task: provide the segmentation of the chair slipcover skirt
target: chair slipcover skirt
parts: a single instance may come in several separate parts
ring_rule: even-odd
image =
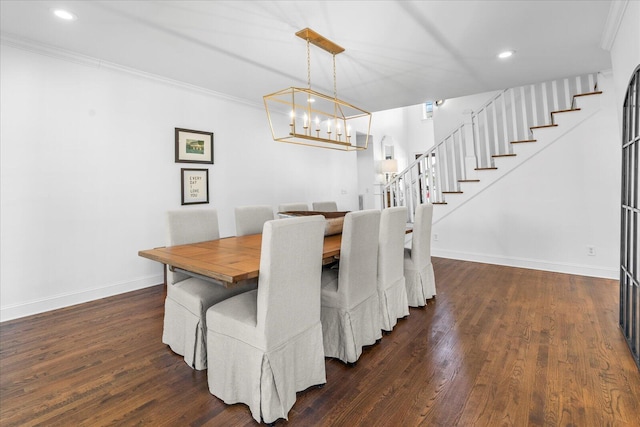
[[[414,227],[412,235],[411,248],[404,248],[404,273],[406,281],[406,287],[409,305],[413,307],[426,306],[426,300],[433,298],[436,294],[436,288],[434,271],[431,259],[431,235],[433,211],[433,205],[427,203],[416,206]]]
[[[382,337],[380,319],[380,308],[377,292],[350,310],[341,307],[337,298],[337,292],[332,291],[337,285],[329,286],[323,284],[322,294],[322,305],[321,318],[323,329],[323,339],[325,356],[339,359],[346,363],[355,363],[361,355],[363,346],[373,344]],[[323,283],[326,279],[325,275],[330,274],[336,274],[334,269],[323,272]]]
[[[426,300],[433,298],[436,294],[435,277],[432,263],[428,263],[428,265],[421,269],[416,268],[415,264],[411,258],[411,254],[410,249],[405,249],[404,265],[405,273],[407,295],[409,306],[414,307],[426,306]]]
[[[377,288],[380,301],[380,315],[382,319],[382,330],[391,331],[396,324],[398,319],[409,315],[407,292],[405,283],[403,258],[404,254],[404,243],[407,211],[407,207],[394,207],[384,209],[381,214],[379,239]]]
[[[256,288],[256,281],[228,289],[219,284],[195,278],[191,278],[167,286],[167,296],[165,300],[165,312],[162,342],[170,347],[173,352],[183,356],[186,363],[196,370],[202,370],[207,368],[206,344],[206,326],[204,322],[207,309],[214,304],[225,299],[243,292]]]
[[[402,318],[409,315],[407,292],[405,282],[405,277],[403,276],[383,291],[379,293],[380,301],[379,311],[382,317],[382,329],[390,332],[397,323],[398,318]]]

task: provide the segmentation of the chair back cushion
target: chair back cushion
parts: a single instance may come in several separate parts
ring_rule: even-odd
[[[263,328],[267,348],[272,348],[320,322],[320,289],[325,220],[321,215],[268,221],[263,230],[257,302],[257,328]]]
[[[297,211],[308,211],[309,209],[308,204],[306,203],[299,202],[297,203],[292,203],[280,204],[278,207],[278,212]]]
[[[337,203],[333,201],[327,201],[323,202],[313,202],[312,205],[313,211],[322,212],[336,212],[338,211],[337,207]]]
[[[345,216],[343,228],[340,257],[338,283],[338,292],[342,300],[348,308],[352,308],[372,295],[377,293],[376,280],[377,271],[378,239],[380,220],[380,210],[366,210],[350,212]]]
[[[400,278],[404,276],[404,243],[407,218],[407,207],[393,207],[384,209],[381,214],[380,221],[378,257],[378,286],[386,290],[386,286],[392,284]]]
[[[167,229],[166,244],[169,246],[194,243],[204,241],[220,239],[217,209],[199,209],[197,210],[179,210],[167,212]]]
[[[166,236],[165,241],[167,246],[171,246],[201,242],[202,241],[215,240],[220,238],[217,210],[211,207],[210,209],[183,210],[168,211],[166,217]],[[167,284],[169,285],[187,279],[189,276],[179,273],[173,273],[167,267]]]
[[[417,206],[415,220],[412,234],[411,259],[418,270],[419,270],[427,266],[431,261],[431,237],[433,210],[433,204],[421,204]]]
[[[236,207],[235,210],[236,236],[241,236],[262,233],[264,222],[275,219],[272,207],[267,205],[262,205],[260,206],[246,206]]]

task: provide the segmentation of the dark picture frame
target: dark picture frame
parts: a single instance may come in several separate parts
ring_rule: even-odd
[[[181,168],[181,205],[202,204],[209,204],[209,188],[208,169],[203,169]]]
[[[214,145],[214,137],[212,132],[201,131],[179,128],[175,128],[175,163],[189,163],[214,164],[214,157],[213,153]]]

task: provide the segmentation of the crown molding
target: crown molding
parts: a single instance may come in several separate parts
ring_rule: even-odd
[[[42,55],[47,56],[93,68],[110,70],[130,75],[163,84],[187,90],[193,92],[241,104],[256,108],[263,109],[263,104],[240,98],[205,88],[125,66],[67,50],[10,34],[8,33],[0,33],[0,44]]]
[[[608,51],[610,51],[612,47],[623,18],[629,0],[613,0],[611,3],[606,23],[601,38],[600,47]]]

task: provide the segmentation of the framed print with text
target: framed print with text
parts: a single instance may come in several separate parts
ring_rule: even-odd
[[[208,169],[195,169],[181,168],[181,205],[200,204],[204,204],[209,203]]]
[[[213,133],[179,128],[175,128],[175,163],[193,163],[214,164],[213,151]]]

